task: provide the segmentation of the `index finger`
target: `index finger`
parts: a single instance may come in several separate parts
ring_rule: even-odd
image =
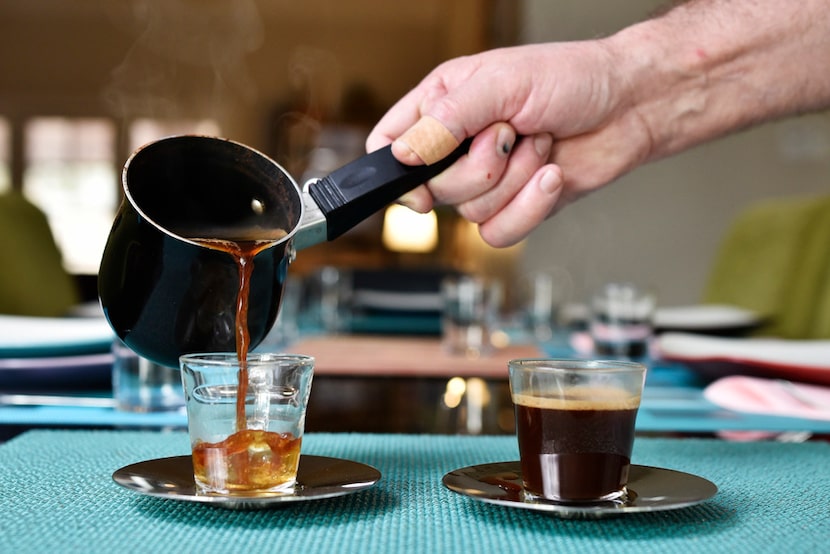
[[[421,94],[418,87],[410,91],[393,105],[381,118],[371,131],[366,140],[366,150],[370,152],[386,146],[399,137],[417,122],[421,116],[421,110],[417,98]]]

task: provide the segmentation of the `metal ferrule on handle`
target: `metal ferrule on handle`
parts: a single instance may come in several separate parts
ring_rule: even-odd
[[[327,241],[327,223],[325,215],[313,199],[309,193],[309,187],[318,180],[312,179],[305,184],[302,191],[303,215],[292,243],[294,250],[301,250]]]

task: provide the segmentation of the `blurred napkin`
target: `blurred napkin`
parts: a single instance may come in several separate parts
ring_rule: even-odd
[[[812,419],[830,420],[830,387],[792,382],[780,379],[768,379],[738,375],[725,377],[713,382],[704,389],[704,398],[721,407],[741,412]]]
[[[721,338],[682,333],[667,333],[658,337],[655,352],[661,359],[682,363],[707,378],[714,379],[731,375],[745,375],[766,378],[776,378],[830,386],[830,340],[795,340],[772,338]]]

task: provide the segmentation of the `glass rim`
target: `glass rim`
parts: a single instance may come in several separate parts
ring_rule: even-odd
[[[617,373],[645,372],[647,368],[644,364],[630,360],[596,359],[549,358],[517,358],[508,361],[508,367],[510,371],[519,370],[531,372],[560,373],[590,372]]]
[[[184,354],[179,357],[180,366],[186,363],[193,363],[202,366],[239,366],[239,360],[236,352],[205,352],[203,353],[194,353]],[[271,364],[277,362],[293,362],[299,365],[313,365],[315,361],[314,357],[302,354],[282,353],[253,352],[247,355],[247,364],[254,367]]]

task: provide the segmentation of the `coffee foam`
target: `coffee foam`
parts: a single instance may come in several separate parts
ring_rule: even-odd
[[[539,396],[546,393],[542,391],[535,394],[513,394],[512,399],[514,404],[532,408],[566,410],[624,410],[637,409],[640,404],[640,395],[633,395],[629,392],[622,389],[612,388],[594,388],[576,387],[564,392],[554,390],[551,394],[557,397]]]

